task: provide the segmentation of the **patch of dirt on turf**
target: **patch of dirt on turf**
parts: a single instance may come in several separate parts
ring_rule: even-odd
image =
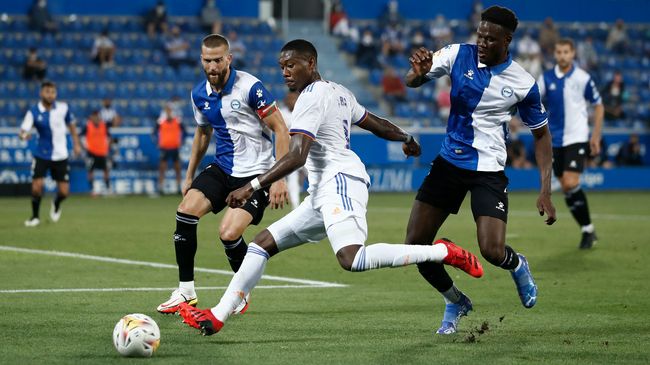
[[[489,324],[486,320],[481,325],[480,327],[475,327],[469,331],[469,333],[464,337],[463,342],[468,343],[473,343],[478,342],[478,338],[483,335],[487,333],[490,329]]]

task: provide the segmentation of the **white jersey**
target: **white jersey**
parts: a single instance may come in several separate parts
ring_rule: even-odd
[[[365,119],[367,112],[357,101],[354,95],[346,88],[336,83],[329,81],[317,80],[302,91],[296,102],[292,115],[290,134],[303,134],[314,140],[309,153],[306,166],[308,173],[309,187],[308,192],[313,195],[322,184],[326,183],[340,173],[358,178],[369,184],[370,180],[364,165],[356,154],[350,148],[350,131],[352,124],[357,124]]]
[[[69,108],[67,103],[59,101],[55,101],[49,110],[46,109],[42,102],[40,102],[29,109],[26,114],[20,128],[25,132],[30,132],[34,126],[38,132],[38,139],[33,155],[41,159],[52,161],[61,161],[68,158],[67,137],[67,129],[70,124],[74,122],[74,117]]]

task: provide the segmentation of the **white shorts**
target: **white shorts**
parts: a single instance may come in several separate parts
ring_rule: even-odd
[[[345,246],[354,245],[363,245],[367,237],[366,209],[368,198],[368,186],[363,180],[339,173],[333,178],[315,189],[315,193],[306,197],[304,201],[294,210],[267,228],[273,237],[279,250],[282,251],[309,242],[317,242],[328,236],[332,248],[335,253]],[[340,229],[330,229],[335,225]]]

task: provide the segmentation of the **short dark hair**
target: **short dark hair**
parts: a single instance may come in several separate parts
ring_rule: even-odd
[[[499,25],[513,33],[514,33],[518,25],[518,20],[514,12],[508,8],[503,7],[494,5],[484,10],[481,14],[481,21],[486,21],[495,24]]]
[[[294,51],[307,56],[312,56],[316,61],[318,56],[317,51],[313,44],[307,40],[301,39],[295,39],[287,43],[282,47],[281,52],[288,51]]]
[[[51,87],[56,88],[56,84],[52,81],[46,80],[41,83],[41,89],[48,87]]]
[[[570,38],[566,38],[566,37],[558,40],[555,44],[556,45],[569,45],[571,49],[571,50],[575,50],[575,45],[574,41]]]
[[[211,34],[205,37],[204,37],[202,41],[202,45],[208,48],[214,48],[218,47],[223,46],[225,45],[228,50],[230,46],[229,42],[225,37],[219,34]]]

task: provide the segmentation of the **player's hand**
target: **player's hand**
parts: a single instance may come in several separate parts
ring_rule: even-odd
[[[536,203],[539,214],[542,216],[546,213],[547,217],[545,221],[547,225],[552,225],[556,220],[556,213],[555,208],[551,200],[550,194],[541,193],[539,196]]]
[[[425,76],[430,70],[432,66],[432,52],[423,47],[421,47],[413,53],[409,59],[409,62],[415,74],[419,76]]]
[[[284,205],[289,203],[289,196],[287,186],[285,180],[281,179],[272,184],[269,190],[269,201],[271,209],[279,209],[277,208],[283,209]]]
[[[590,139],[589,143],[590,149],[590,155],[592,156],[596,156],[600,154],[600,137],[595,135],[593,135]]]
[[[227,196],[226,200],[226,204],[231,208],[241,208],[252,195],[254,191],[250,183],[249,183],[244,186],[232,192]]]
[[[413,138],[409,143],[403,142],[402,147],[403,152],[407,157],[414,156],[416,157],[421,155],[421,147],[419,143]]]
[[[181,190],[182,196],[185,196],[191,187],[192,179],[186,179],[183,183],[181,187]]]
[[[73,155],[76,157],[80,157],[81,155],[81,146],[80,146],[77,144],[76,143],[73,147]]]

